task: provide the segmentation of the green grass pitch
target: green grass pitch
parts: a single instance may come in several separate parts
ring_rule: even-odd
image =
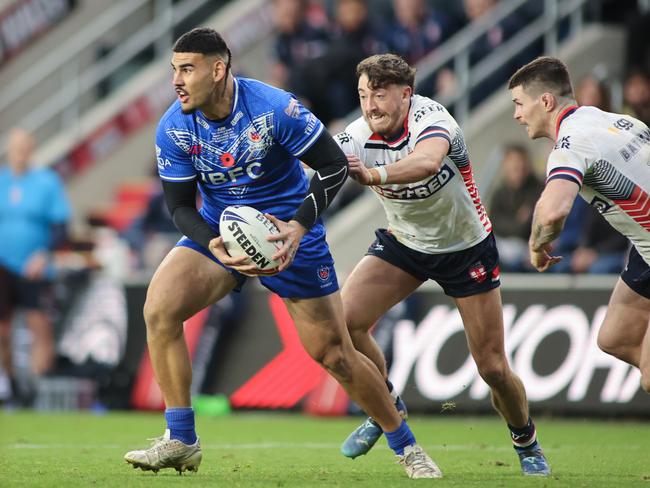
[[[445,476],[442,480],[409,480],[382,439],[369,454],[352,461],[339,455],[338,445],[359,422],[359,418],[314,418],[298,415],[276,414],[237,414],[216,418],[198,417],[197,426],[203,447],[203,462],[198,472],[179,476],[175,470],[164,469],[157,474],[133,469],[121,459],[125,451],[147,446],[146,438],[160,435],[164,427],[162,414],[114,413],[99,417],[84,413],[58,414],[19,413],[0,413],[0,487],[60,487],[77,486],[158,487],[170,486],[213,487],[384,487],[433,485],[461,487],[553,487],[593,487],[650,486],[650,422],[560,420],[539,418],[537,423],[540,439],[552,466],[553,474],[550,478],[523,478],[504,425],[496,416],[476,418],[445,414],[431,417],[413,416],[409,422],[419,441],[440,466]]]

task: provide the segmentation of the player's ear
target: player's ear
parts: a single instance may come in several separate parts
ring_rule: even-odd
[[[404,102],[408,102],[410,99],[412,95],[413,90],[412,89],[410,86],[406,86],[403,91],[402,96],[402,101]]]
[[[549,112],[553,111],[556,107],[557,103],[556,99],[554,95],[548,92],[546,92],[541,95],[541,99],[543,107],[544,107],[545,111]]]
[[[216,82],[221,81],[226,75],[226,65],[222,59],[216,56],[213,62],[213,77]]]

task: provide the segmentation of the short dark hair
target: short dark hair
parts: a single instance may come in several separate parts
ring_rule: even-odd
[[[369,80],[369,85],[371,89],[384,88],[392,84],[409,86],[413,91],[415,86],[415,77],[416,69],[411,67],[403,58],[394,54],[380,54],[371,56],[361,61],[357,66],[356,72],[358,78],[365,74]]]
[[[182,53],[198,53],[206,55],[216,55],[222,58],[227,64],[227,69],[230,69],[231,59],[231,53],[225,41],[219,32],[213,29],[205,27],[199,27],[191,30],[180,36],[172,48],[173,52]]]
[[[517,70],[510,78],[508,88],[511,89],[521,85],[525,90],[533,85],[537,85],[544,91],[549,91],[557,96],[574,98],[570,77],[567,66],[560,59],[547,56],[543,56],[535,59]]]

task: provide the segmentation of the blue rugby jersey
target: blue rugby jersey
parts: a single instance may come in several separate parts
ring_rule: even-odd
[[[322,123],[289,93],[252,79],[234,78],[233,106],[229,116],[219,121],[209,120],[198,110],[190,114],[183,114],[179,100],[175,101],[160,120],[156,137],[156,151],[159,175],[164,180],[172,182],[196,180],[203,200],[201,214],[216,231],[221,212],[228,205],[248,205],[286,220],[290,219],[304,199],[308,186],[308,180],[298,159],[318,138],[324,129]]]

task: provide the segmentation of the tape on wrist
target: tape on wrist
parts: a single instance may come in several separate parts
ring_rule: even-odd
[[[382,166],[375,168],[376,169],[379,176],[379,185],[381,185],[385,184],[388,176],[387,171],[385,166]]]

